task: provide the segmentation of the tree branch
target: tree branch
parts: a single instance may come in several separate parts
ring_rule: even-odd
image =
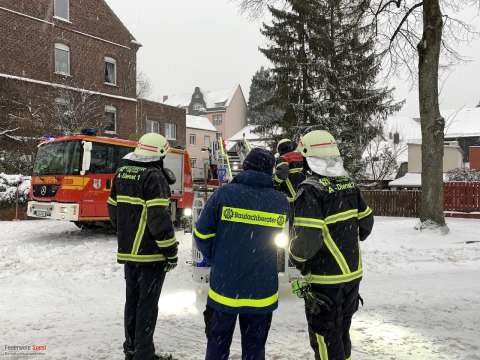
[[[404,24],[412,13],[418,8],[422,6],[423,6],[423,1],[421,2],[416,4],[411,7],[404,16],[394,32],[391,38],[390,39],[390,43],[392,43],[395,39],[398,34],[401,30]]]

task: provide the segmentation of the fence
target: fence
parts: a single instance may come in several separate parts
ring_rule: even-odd
[[[376,215],[383,216],[414,217],[418,217],[420,208],[421,196],[421,190],[401,190],[397,191],[381,190],[364,190],[362,193],[366,201],[374,211]],[[475,217],[480,218],[480,182],[451,182],[444,185],[444,209],[447,216],[456,216]]]

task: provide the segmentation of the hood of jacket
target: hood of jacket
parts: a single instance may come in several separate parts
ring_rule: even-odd
[[[232,181],[232,183],[237,183],[255,187],[263,187],[267,188],[268,187],[273,188],[273,181],[272,176],[263,172],[252,170],[245,170],[238,174]]]

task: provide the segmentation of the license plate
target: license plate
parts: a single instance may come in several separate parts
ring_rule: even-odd
[[[36,213],[37,216],[40,217],[47,217],[48,214],[47,211],[45,211],[37,210]]]

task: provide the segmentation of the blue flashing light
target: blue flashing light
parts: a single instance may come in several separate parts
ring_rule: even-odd
[[[91,128],[85,128],[87,129],[82,129],[81,132],[82,135],[92,136],[96,136],[97,134],[97,129]]]

